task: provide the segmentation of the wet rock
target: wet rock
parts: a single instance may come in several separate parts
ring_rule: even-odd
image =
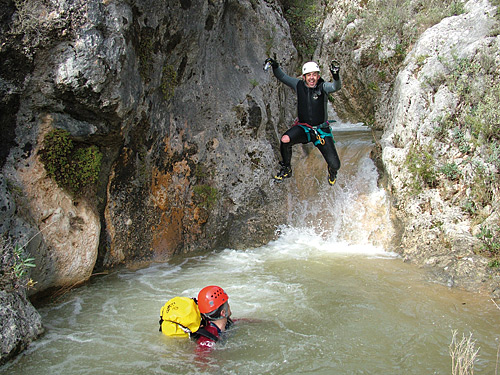
[[[438,279],[447,285],[491,292],[500,282],[499,270],[488,266],[488,260],[478,255],[481,244],[476,236],[481,230],[462,207],[470,194],[461,184],[436,172],[436,180],[428,185],[416,179],[415,169],[423,166],[411,165],[411,153],[416,152],[421,156],[426,152],[432,155],[432,168],[451,163],[463,166],[462,176],[473,176],[472,164],[464,161],[474,159],[492,173],[496,173],[483,158],[479,149],[472,155],[466,155],[457,149],[450,138],[442,142],[437,135],[440,120],[460,109],[460,99],[444,78],[450,74],[450,64],[461,59],[468,61],[490,45],[495,50],[498,40],[495,30],[495,9],[488,1],[474,0],[466,2],[463,14],[446,18],[424,32],[408,50],[408,54],[393,79],[385,68],[395,50],[394,40],[387,36],[382,37],[380,46],[374,46],[380,40],[370,35],[359,34],[365,20],[360,17],[344,28],[342,33],[338,33],[339,27],[345,18],[363,8],[363,2],[355,0],[329,3],[333,11],[327,15],[323,26],[324,36],[318,52],[318,59],[326,65],[331,58],[338,58],[342,63],[343,88],[333,104],[341,118],[369,122],[384,131],[379,147],[381,163],[379,169],[391,196],[394,222],[399,229],[395,236],[395,248],[405,259],[429,268]],[[481,208],[479,215],[483,225],[494,227],[498,217],[496,208]],[[353,35],[357,35],[354,51],[350,49]],[[377,86],[369,87],[370,82],[376,82]],[[497,62],[499,56],[489,56]],[[382,80],[380,74],[387,75]]]
[[[290,62],[296,53],[278,3],[271,1],[179,2],[147,1],[78,1],[41,5],[39,18],[30,19],[30,25],[40,24],[38,32],[33,28],[20,30],[18,49],[12,48],[31,62],[21,75],[2,75],[4,91],[15,92],[16,107],[10,118],[16,139],[9,141],[10,152],[4,168],[6,178],[17,192],[14,201],[6,201],[2,224],[17,241],[24,241],[23,230],[35,237],[26,248],[38,265],[31,273],[36,285],[29,293],[38,293],[71,286],[88,280],[93,271],[123,263],[147,260],[165,260],[174,254],[210,250],[219,247],[257,245],[273,239],[275,227],[283,222],[287,208],[276,196],[283,195],[286,188],[269,185],[269,180],[277,165],[279,136],[293,119],[292,93],[283,90],[272,76],[261,68],[269,54],[279,54],[280,62],[291,70]],[[97,146],[104,155],[99,180],[91,195],[78,196],[59,187],[46,173],[40,159],[45,134],[55,128],[67,130],[75,143]],[[27,37],[36,33],[36,43]]]
[[[20,291],[8,292],[4,290],[0,290],[0,331],[2,339],[1,341],[0,365],[28,347],[28,345],[41,335],[44,331],[40,315],[33,306],[27,299],[25,293]]]
[[[262,63],[270,54],[279,54],[280,62],[291,71],[290,62],[296,53],[278,3],[273,1],[125,1],[78,0],[41,3],[32,9],[34,2],[19,2],[25,9],[16,10],[13,1],[2,9],[1,40],[2,71],[0,81],[3,138],[0,160],[4,170],[0,184],[2,195],[1,230],[17,243],[26,245],[27,256],[35,258],[30,276],[35,284],[29,292],[32,297],[71,287],[88,280],[94,270],[135,261],[167,260],[172,254],[211,250],[218,247],[258,245],[273,239],[275,226],[283,222],[287,208],[277,197],[285,194],[286,187],[271,186],[268,181],[277,164],[278,137],[293,119],[292,93],[281,89],[275,79],[262,70]],[[99,181],[89,194],[80,196],[61,188],[48,176],[40,159],[45,134],[56,128],[67,130],[72,140],[81,146],[96,145],[103,155]],[[8,292],[0,302],[2,317],[2,345],[7,357],[26,347],[27,343],[39,334],[37,317],[23,295]],[[7,34],[8,30],[17,30],[17,37]],[[17,16],[29,17],[19,24]]]

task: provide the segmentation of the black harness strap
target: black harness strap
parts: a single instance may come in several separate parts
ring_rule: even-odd
[[[219,338],[205,329],[206,328],[200,328],[193,334],[196,335],[203,336],[212,340],[215,342],[219,341]]]
[[[183,331],[187,333],[191,333],[191,330],[183,325],[177,322],[176,322],[169,320],[163,320],[161,316],[159,322],[160,326],[159,331],[162,332],[162,322],[165,321],[172,323],[179,326]]]

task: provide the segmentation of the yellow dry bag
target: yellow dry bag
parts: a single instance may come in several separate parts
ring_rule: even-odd
[[[198,307],[196,303],[192,298],[184,297],[174,297],[165,303],[160,312],[160,331],[168,336],[189,337],[189,334],[195,332],[199,329],[201,322],[201,315]]]

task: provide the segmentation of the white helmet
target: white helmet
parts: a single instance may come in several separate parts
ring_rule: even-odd
[[[304,75],[308,73],[315,72],[320,72],[320,69],[317,63],[315,62],[308,62],[304,64],[302,68],[302,74]]]

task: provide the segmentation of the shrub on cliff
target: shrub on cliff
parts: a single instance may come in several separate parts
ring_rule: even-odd
[[[102,155],[95,145],[87,146],[77,144],[70,138],[70,134],[65,130],[59,129],[55,129],[46,134],[44,141],[44,147],[41,151],[41,159],[49,176],[55,180],[58,185],[76,195],[81,195],[96,184],[101,167]]]
[[[32,263],[34,258],[28,258],[24,250],[24,247],[17,245],[13,245],[11,240],[5,235],[0,235],[0,288],[3,290],[10,291],[16,289],[23,289],[28,288],[33,285],[33,281],[29,277],[28,269],[36,266]]]
[[[318,44],[319,36],[317,28],[321,21],[320,15],[324,12],[319,7],[316,0],[309,0],[305,1],[301,0],[281,0],[285,17],[289,24],[292,38],[299,53],[303,59],[311,59]]]

